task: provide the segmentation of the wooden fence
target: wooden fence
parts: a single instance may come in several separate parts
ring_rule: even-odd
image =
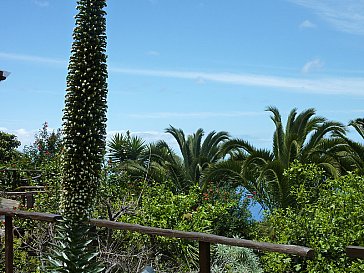
[[[213,243],[235,246],[245,247],[262,251],[269,251],[295,255],[309,258],[313,257],[314,253],[313,249],[301,246],[277,244],[253,241],[249,240],[223,237],[210,234],[195,232],[188,232],[173,230],[143,226],[135,224],[116,222],[106,220],[92,219],[89,224],[99,227],[103,227],[111,229],[124,230],[137,232],[145,234],[154,235],[191,240],[199,242],[199,257],[200,273],[210,273],[210,244]],[[5,263],[6,273],[13,273],[13,219],[14,217],[39,221],[54,222],[62,217],[60,215],[17,210],[5,209],[0,209],[0,215],[5,215]]]
[[[111,229],[124,230],[137,232],[145,234],[192,240],[199,242],[199,261],[201,273],[210,273],[210,243],[217,243],[227,245],[245,247],[262,251],[269,251],[301,256],[307,258],[311,258],[315,255],[313,249],[301,246],[266,243],[242,239],[230,238],[203,233],[195,232],[188,232],[173,230],[143,226],[135,224],[116,222],[106,220],[92,219],[89,224],[99,227],[103,227]],[[13,217],[25,219],[29,219],[37,221],[54,222],[58,219],[62,219],[60,215],[7,209],[0,209],[0,215],[5,215],[5,263],[6,273],[13,273]],[[354,246],[347,246],[346,251],[347,255],[352,258],[359,258],[364,259],[364,247]]]

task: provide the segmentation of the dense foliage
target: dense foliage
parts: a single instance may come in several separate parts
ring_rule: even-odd
[[[113,136],[108,143],[109,153],[101,156],[110,159],[99,170],[99,187],[94,196],[92,217],[178,230],[206,232],[231,237],[236,237],[276,243],[294,244],[312,247],[317,255],[311,260],[289,255],[273,253],[255,253],[246,249],[223,246],[212,246],[212,272],[262,272],[259,262],[266,272],[364,272],[364,261],[348,258],[345,253],[346,245],[364,245],[362,203],[364,197],[362,169],[362,144],[348,138],[342,125],[333,122],[331,127],[317,133],[322,124],[318,124],[301,144],[297,143],[298,137],[293,128],[283,130],[282,135],[298,152],[283,164],[277,162],[283,159],[283,155],[279,156],[271,151],[258,149],[245,141],[231,139],[226,132],[211,132],[204,137],[202,128],[187,137],[182,130],[172,127],[168,129],[181,144],[176,152],[163,141],[146,144],[145,140],[127,133]],[[98,256],[91,250],[97,245],[86,239],[90,233],[89,227],[80,225],[74,230],[66,220],[61,226],[59,236],[53,227],[30,221],[17,220],[16,224],[21,235],[15,242],[15,266],[19,271],[40,272],[45,270],[45,259],[51,251],[57,250],[58,257],[53,258],[54,270],[60,272],[71,272],[76,270],[64,266],[67,260],[78,259],[78,264],[97,271],[101,269],[94,258],[102,262],[107,272],[138,272],[147,264],[151,264],[159,272],[197,272],[197,244],[192,242],[128,232],[99,229],[91,235],[98,241]],[[5,163],[0,176],[7,181],[3,190],[15,190],[19,185],[15,181],[22,181],[31,185],[46,185],[45,192],[37,195],[34,210],[60,214],[62,175],[61,155],[65,152],[60,131],[51,132],[45,123],[35,138],[35,143],[25,148],[23,154],[8,146],[7,151],[15,151],[16,156]],[[267,204],[267,200],[280,200],[269,187],[278,187],[285,186],[275,190],[284,192],[285,205],[268,207],[262,222],[252,221],[249,207],[256,202]],[[37,168],[41,173],[37,179],[27,178],[25,168]],[[292,125],[303,116],[312,117],[313,111],[305,111],[298,115],[292,110]],[[362,137],[362,121],[358,119],[350,123]],[[311,153],[304,157],[304,151],[316,136]],[[70,239],[67,250],[60,242]],[[275,167],[279,176],[269,176]],[[296,140],[288,137],[290,131]],[[243,166],[256,166],[250,169]],[[63,239],[57,242],[57,236]]]
[[[302,245],[313,248],[316,252],[315,257],[311,260],[275,253],[267,253],[262,259],[266,272],[364,272],[364,261],[351,259],[346,256],[345,249],[347,245],[364,245],[364,231],[363,227],[364,219],[363,209],[364,191],[364,178],[354,174],[349,174],[336,179],[325,179],[320,169],[314,165],[306,166],[298,163],[293,165],[286,173],[287,177],[301,183],[297,183],[291,189],[291,193],[297,200],[296,207],[275,210],[260,224],[260,228],[257,232],[260,240],[278,243]]]
[[[0,164],[4,164],[9,162],[13,160],[17,157],[19,153],[16,149],[21,145],[20,141],[18,141],[16,136],[12,134],[10,134],[0,131]]]

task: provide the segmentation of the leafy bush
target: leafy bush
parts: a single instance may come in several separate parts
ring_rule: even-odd
[[[0,164],[3,164],[11,161],[19,155],[19,153],[16,149],[21,145],[20,141],[18,141],[16,136],[12,134],[10,134],[0,131]]]
[[[364,261],[349,259],[344,252],[347,245],[364,245],[364,231],[363,227],[364,219],[363,209],[364,191],[364,177],[352,174],[348,174],[337,179],[327,180],[323,183],[318,184],[316,188],[305,187],[304,183],[293,188],[291,193],[297,198],[297,208],[277,209],[262,222],[257,233],[264,234],[259,240],[278,243],[302,245],[313,248],[316,253],[315,257],[311,260],[298,257],[274,253],[267,253],[262,258],[264,269],[269,272],[364,272]],[[286,174],[295,177],[298,173],[304,182],[308,178],[315,179],[317,172],[317,167],[311,165],[304,168],[293,168]],[[314,193],[315,199],[311,199]],[[306,178],[303,177],[307,173]]]
[[[236,222],[246,223],[240,227],[240,235],[247,231],[243,228],[248,225],[248,218],[251,216],[247,209],[248,204],[226,195],[225,200],[221,198],[216,198],[217,191],[206,193],[202,193],[198,186],[192,187],[187,194],[179,194],[173,193],[169,182],[158,184],[149,185],[145,182],[141,182],[141,190],[140,195],[134,195],[135,210],[131,213],[125,212],[119,219],[120,221],[148,226],[187,231],[205,232],[217,234],[232,232],[228,226],[222,227],[225,220],[231,217],[232,210],[240,210],[240,216],[245,218],[236,220]],[[142,250],[148,249],[150,256],[154,264],[158,263],[159,269],[174,268],[178,265],[178,270],[174,272],[190,272],[197,267],[198,249],[197,242],[189,241],[158,236],[151,236],[121,231],[115,231],[113,234],[113,242],[127,242],[129,250],[131,245],[135,253]],[[234,232],[238,233],[239,229],[234,226]],[[120,199],[127,195],[124,194],[119,196]],[[113,203],[117,202],[114,198]]]

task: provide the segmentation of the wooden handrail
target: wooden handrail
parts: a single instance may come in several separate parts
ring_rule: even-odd
[[[268,243],[242,239],[234,238],[230,238],[211,234],[196,232],[190,232],[175,230],[158,228],[126,223],[109,221],[107,220],[92,219],[90,224],[100,227],[104,227],[112,229],[126,230],[131,231],[152,235],[157,235],[167,237],[178,238],[196,241],[221,244],[235,246],[245,247],[263,251],[267,251],[283,253],[296,255],[304,257],[313,257],[314,253],[313,249],[301,246]]]
[[[235,238],[231,238],[198,232],[190,232],[175,230],[151,227],[133,224],[97,219],[91,219],[90,224],[98,227],[102,227],[112,229],[132,231],[150,235],[154,235],[198,241],[199,245],[200,273],[210,273],[210,244],[213,243],[250,248],[262,251],[268,251],[294,255],[310,258],[314,257],[314,250],[306,247],[294,245],[276,244]],[[61,215],[8,209],[0,209],[0,215],[4,215],[8,221],[14,217],[33,220],[50,222],[54,222],[62,218]],[[12,238],[9,238],[10,235],[8,231],[7,235],[6,244],[10,244]],[[13,251],[12,247],[8,246],[6,251],[11,252]],[[8,253],[7,252],[6,257],[12,257],[12,254]],[[13,272],[11,268],[10,270],[5,272]],[[11,264],[8,260],[6,264]]]
[[[277,244],[234,238],[230,238],[211,234],[196,232],[190,232],[168,229],[158,228],[120,222],[116,222],[107,220],[95,219],[91,219],[89,224],[99,227],[103,227],[112,229],[132,231],[150,235],[154,235],[198,241],[235,246],[245,247],[263,251],[279,252],[280,253],[296,255],[304,257],[313,257],[314,253],[313,249],[307,247],[294,245]],[[61,215],[18,210],[4,209],[0,209],[0,215],[4,215],[26,219],[38,220],[39,221],[54,222],[58,219],[62,219]]]
[[[4,192],[5,195],[10,196],[21,196],[25,195],[34,194],[44,193],[47,191],[38,190],[36,191],[19,191],[15,192],[15,191],[8,192]]]
[[[38,173],[42,172],[42,170],[30,169],[21,169],[9,167],[2,167],[1,169],[0,167],[0,171],[15,171],[30,172],[38,172]]]
[[[34,196],[34,195],[42,193],[43,193],[47,192],[43,190],[39,190],[35,191],[30,191],[12,192],[4,192],[5,195],[9,197],[11,196],[15,197],[19,197],[19,195],[22,199],[23,204],[29,209],[34,207],[34,201],[35,203]]]
[[[349,257],[353,258],[357,258],[364,259],[364,247],[358,246],[347,246],[346,249],[346,253]]]
[[[41,186],[38,185],[34,186],[20,186],[15,189],[23,190],[27,190],[30,189],[34,190],[39,189],[45,189],[45,186]]]
[[[23,219],[29,219],[39,221],[50,222],[54,222],[62,218],[61,215],[57,214],[53,214],[36,212],[17,210],[16,209],[12,210],[13,209],[0,208],[0,215],[3,215],[13,217],[17,217]]]

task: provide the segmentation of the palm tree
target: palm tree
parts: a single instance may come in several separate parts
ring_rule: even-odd
[[[257,194],[257,199],[263,207],[270,209],[277,207],[288,207],[293,201],[290,195],[291,185],[283,173],[295,159],[303,163],[315,163],[325,169],[328,175],[335,177],[339,175],[341,167],[339,157],[339,152],[344,150],[345,145],[341,140],[330,138],[334,133],[340,132],[345,135],[345,129],[343,125],[337,122],[329,121],[322,117],[316,117],[314,108],[308,109],[298,114],[297,109],[293,109],[288,116],[286,125],[284,129],[280,113],[276,107],[268,107],[266,110],[272,113],[271,118],[275,125],[275,129],[273,137],[273,147],[272,151],[256,148],[246,141],[238,139],[231,140],[225,143],[223,147],[224,154],[229,155],[229,159],[214,166],[206,174],[205,179],[217,178],[224,179],[228,182],[243,186],[250,191],[255,191]]]
[[[263,172],[262,169],[274,160],[274,154],[270,151],[266,149],[260,149],[256,148],[248,142],[242,139],[232,139],[223,144],[222,153],[229,156],[226,160],[220,161],[212,165],[204,172],[203,181],[212,181],[217,185],[221,184],[233,188],[244,187],[248,192],[255,193],[255,200],[260,203],[264,209],[270,209],[272,195],[267,192],[268,188],[266,179],[262,179],[264,174],[268,176],[268,172]]]
[[[184,181],[183,164],[181,159],[171,148],[165,141],[160,140],[159,142],[148,144],[137,157],[127,160],[117,162],[117,164],[113,164],[113,172],[125,172],[131,181],[138,183],[142,181],[162,183],[166,181],[173,181],[174,191],[177,192],[182,188],[181,181]]]
[[[223,155],[221,152],[221,145],[229,139],[229,134],[224,131],[218,132],[214,131],[210,132],[203,140],[204,132],[200,127],[195,133],[186,137],[182,129],[178,129],[172,126],[168,127],[166,132],[171,134],[175,139],[177,141],[180,152],[182,155],[182,161],[175,160],[175,162],[171,162],[178,170],[180,180],[177,184],[181,185],[181,190],[184,190],[198,182],[200,186],[203,190],[207,184],[202,182],[201,177],[203,173],[208,167],[222,159]],[[166,143],[164,143],[164,147],[167,148]]]
[[[347,170],[357,170],[359,174],[364,174],[364,145],[360,143],[350,139],[343,134],[339,134],[339,135],[345,142],[348,146],[348,147],[347,151],[348,155],[345,162],[347,167]],[[359,118],[349,122],[349,126],[352,126],[361,137],[364,141],[364,119]]]
[[[204,132],[201,128],[191,135],[185,136],[183,130],[171,126],[165,130],[172,135],[178,143],[179,151],[182,157],[177,154],[170,146],[169,144],[162,140],[155,143],[150,143],[146,149],[144,143],[141,139],[135,139],[134,143],[138,144],[133,149],[133,141],[128,141],[127,138],[120,134],[114,135],[108,144],[111,159],[115,162],[119,162],[115,170],[118,171],[126,171],[131,178],[136,181],[146,180],[159,182],[168,181],[172,181],[174,192],[187,192],[189,188],[197,183],[204,189],[205,185],[201,179],[202,174],[208,167],[222,159],[221,146],[229,137],[228,132],[218,132],[212,131],[204,138]],[[134,156],[128,157],[128,150],[135,150]]]
[[[169,144],[162,140],[155,143],[150,144],[138,161],[130,161],[127,165],[122,163],[122,169],[127,171],[130,176],[137,180],[145,179],[160,182],[169,180],[173,184],[175,192],[187,192],[190,187],[200,182],[200,178],[204,170],[209,166],[222,158],[220,151],[221,144],[229,138],[228,132],[219,132],[211,131],[203,140],[204,132],[201,128],[192,135],[185,136],[183,130],[171,126],[165,130],[174,137],[178,144],[181,157],[171,148]]]
[[[109,153],[109,159],[114,163],[118,163],[123,162],[129,160],[140,160],[147,148],[143,139],[137,136],[131,136],[128,130],[124,136],[122,133],[117,133],[112,136],[110,140],[107,144]]]

